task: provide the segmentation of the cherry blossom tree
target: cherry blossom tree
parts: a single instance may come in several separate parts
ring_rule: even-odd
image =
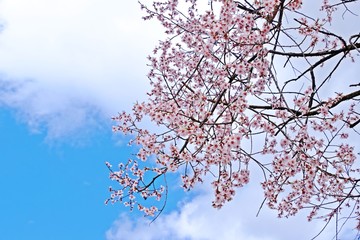
[[[360,51],[360,34],[356,24],[348,21],[356,16],[357,0],[324,0],[320,1],[282,0],[156,0],[150,3],[140,4],[145,13],[144,20],[155,19],[162,24],[166,35],[148,58],[150,67],[148,78],[151,84],[147,102],[136,102],[131,113],[123,112],[113,118],[117,123],[112,130],[119,131],[132,137],[130,144],[139,147],[135,158],[122,163],[116,168],[107,163],[110,173],[110,178],[118,183],[118,187],[110,189],[111,195],[107,202],[121,201],[131,208],[136,208],[153,217],[164,209],[167,193],[166,174],[173,172],[180,174],[184,190],[189,190],[206,179],[210,179],[214,192],[213,207],[220,208],[234,197],[235,193],[250,181],[257,181],[264,191],[264,206],[277,210],[279,217],[288,217],[296,214],[301,210],[308,211],[308,220],[323,218],[328,222],[346,212],[346,219],[355,219],[358,225],[353,227],[360,229],[360,172],[355,143],[359,142],[360,110],[360,79],[346,77],[346,68],[358,68],[356,61]],[[142,123],[149,120],[157,127],[146,128]],[[152,201],[142,201],[152,198],[162,201],[162,205]],[[352,33],[344,33],[344,27]],[[252,174],[255,170],[262,174]]]

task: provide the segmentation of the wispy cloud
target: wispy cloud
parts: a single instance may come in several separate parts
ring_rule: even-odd
[[[108,119],[106,119],[101,115],[99,106],[92,104],[88,99],[73,92],[60,89],[55,86],[45,86],[33,81],[1,81],[2,87],[0,87],[0,106],[5,106],[12,109],[15,114],[18,121],[26,123],[32,133],[46,132],[46,140],[57,140],[69,137],[73,140],[78,140],[90,133],[95,129],[98,130],[104,127],[100,124],[106,125]]]
[[[177,209],[168,214],[162,214],[156,221],[151,224],[145,218],[131,219],[124,213],[114,222],[112,227],[106,232],[107,240],[123,240],[128,239],[149,240],[168,239],[183,240],[187,239],[194,240],[213,240],[218,239],[235,240],[239,239],[254,240],[289,240],[287,239],[299,240],[310,239],[318,233],[324,225],[323,221],[319,221],[307,222],[305,214],[300,214],[292,218],[282,219],[277,218],[275,212],[270,210],[265,207],[261,210],[260,215],[256,217],[257,211],[261,204],[263,198],[260,189],[256,186],[248,186],[240,191],[233,201],[224,206],[221,210],[213,209],[210,204],[212,199],[212,192],[209,188],[202,186],[202,190],[198,193],[196,197],[180,204]],[[336,232],[331,224],[317,239],[322,240],[331,240]]]
[[[145,27],[141,17],[141,12],[136,1],[127,3],[111,0],[105,2],[100,0],[90,1],[79,0],[75,1],[66,0],[58,2],[43,0],[28,1],[20,0],[5,0],[0,3],[0,17],[4,22],[4,30],[0,35],[0,71],[2,75],[0,86],[0,104],[15,110],[20,120],[27,123],[32,130],[45,130],[49,138],[58,138],[87,131],[99,124],[104,124],[98,119],[108,119],[122,109],[129,109],[131,104],[143,96],[148,86],[146,75],[146,56],[152,49],[155,44],[159,34],[152,34],[159,29],[152,25]]]

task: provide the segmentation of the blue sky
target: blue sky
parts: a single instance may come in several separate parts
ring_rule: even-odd
[[[44,134],[31,134],[25,125],[16,121],[10,110],[6,109],[0,112],[1,145],[0,188],[2,193],[1,202],[0,229],[0,239],[16,240],[31,239],[103,239],[104,233],[110,226],[111,221],[118,216],[119,206],[104,206],[103,202],[107,195],[107,172],[103,162],[107,159],[121,158],[122,149],[115,146],[110,134],[102,133],[96,134],[96,140],[83,147],[75,147],[64,144],[57,146],[50,146],[44,142]]]
[[[137,5],[133,4],[125,11],[117,1],[31,1],[10,0],[0,2],[0,19],[4,26],[0,39],[0,87],[0,126],[1,130],[0,185],[1,192],[0,239],[9,240],[36,239],[105,239],[105,234],[122,211],[128,212],[120,204],[105,206],[104,202],[108,195],[108,187],[111,183],[108,179],[108,171],[104,161],[117,162],[128,157],[131,152],[111,131],[110,117],[129,105],[132,101],[128,86],[136,84],[136,77],[146,73],[145,67],[136,74],[125,70],[137,61],[145,64],[145,54],[138,54],[142,47],[132,50],[134,57],[125,47],[130,39],[123,36],[128,31],[129,11],[138,18],[137,24],[142,23]],[[142,60],[136,60],[135,55],[140,55]],[[140,34],[134,31],[135,38]],[[145,88],[140,85],[137,91]]]
[[[108,196],[108,186],[113,184],[108,178],[108,172],[104,162],[109,161],[114,165],[130,156],[135,151],[126,146],[126,139],[112,133],[110,117],[119,111],[128,110],[137,99],[144,99],[148,85],[146,77],[146,57],[162,34],[161,29],[156,23],[143,22],[137,1],[99,0],[32,0],[1,0],[0,5],[0,19],[3,24],[3,30],[0,34],[0,156],[0,240],[72,240],[85,239],[89,240],[166,239],[239,239],[256,240],[307,239],[319,230],[323,223],[307,223],[302,215],[295,218],[278,220],[274,212],[264,209],[259,218],[254,217],[263,199],[257,183],[251,184],[238,194],[233,202],[218,211],[211,207],[212,192],[208,185],[203,185],[191,194],[184,194],[177,186],[175,180],[171,188],[171,197],[165,213],[154,223],[149,226],[148,222],[138,214],[132,214],[120,204],[104,206],[104,201]],[[319,239],[328,239],[332,234],[331,230]]]

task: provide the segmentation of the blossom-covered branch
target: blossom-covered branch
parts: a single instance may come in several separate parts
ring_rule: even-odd
[[[119,123],[113,129],[134,137],[130,143],[138,146],[137,160],[131,160],[126,164],[120,164],[120,171],[111,170],[111,178],[119,183],[120,190],[111,189],[112,195],[109,201],[124,201],[132,207],[136,205],[148,215],[155,215],[158,208],[135,201],[136,194],[145,199],[152,197],[161,200],[165,188],[159,180],[169,172],[177,172],[181,174],[184,189],[189,190],[208,175],[212,180],[214,191],[213,207],[220,208],[250,181],[250,167],[256,165],[264,178],[251,180],[260,182],[263,189],[265,201],[270,208],[277,210],[280,217],[287,217],[295,214],[302,209],[309,209],[308,220],[321,216],[328,221],[346,207],[352,207],[351,216],[358,220],[360,230],[359,165],[354,145],[359,139],[358,125],[360,121],[358,79],[349,79],[338,74],[345,64],[354,67],[360,46],[359,30],[354,28],[351,37],[332,27],[335,21],[346,21],[346,17],[333,19],[338,14],[351,14],[352,5],[356,5],[358,1],[336,1],[266,0],[240,1],[228,0],[210,0],[208,5],[199,0],[157,0],[150,4],[140,4],[145,13],[144,20],[157,19],[163,26],[168,37],[160,42],[148,59],[151,67],[148,77],[152,87],[147,101],[135,104],[132,113],[122,112],[113,119]],[[139,125],[147,117],[159,130],[149,131]]]

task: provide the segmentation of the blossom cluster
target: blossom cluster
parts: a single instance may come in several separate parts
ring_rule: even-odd
[[[138,194],[143,200],[151,197],[161,200],[165,188],[156,182],[168,172],[180,172],[183,188],[189,191],[208,176],[213,176],[214,199],[212,205],[219,209],[228,201],[232,200],[237,190],[250,181],[250,165],[257,166],[264,176],[260,181],[264,191],[264,197],[269,207],[277,210],[280,217],[295,215],[302,208],[310,208],[309,220],[320,215],[328,219],[345,206],[359,206],[358,188],[359,174],[355,149],[347,139],[358,136],[356,128],[360,120],[357,98],[359,91],[348,93],[331,92],[326,87],[337,67],[326,67],[326,60],[335,58],[342,53],[339,63],[349,56],[350,47],[338,37],[327,30],[336,12],[336,7],[330,5],[328,1],[323,2],[316,17],[301,13],[304,0],[269,1],[249,1],[217,0],[210,1],[207,9],[199,9],[200,0],[166,0],[154,1],[152,6],[140,4],[146,14],[143,19],[157,19],[163,26],[168,37],[157,46],[148,58],[151,69],[148,75],[151,85],[148,101],[135,103],[131,114],[124,112],[113,118],[117,123],[113,130],[134,136],[130,143],[140,147],[136,157],[145,163],[130,160],[125,164],[120,164],[117,172],[109,165],[111,179],[118,182],[120,189],[109,189],[112,193],[109,202],[123,201],[132,208],[137,204],[138,209],[152,216],[159,210],[153,206],[146,206],[135,199]],[[140,126],[146,118],[158,127],[153,131]],[[295,72],[294,77],[284,78],[280,71]],[[280,67],[275,62],[282,58],[286,58],[285,64]],[[295,21],[287,21],[283,18],[287,14],[293,16]],[[353,212],[359,218],[359,212]],[[296,33],[298,38],[292,37]]]

